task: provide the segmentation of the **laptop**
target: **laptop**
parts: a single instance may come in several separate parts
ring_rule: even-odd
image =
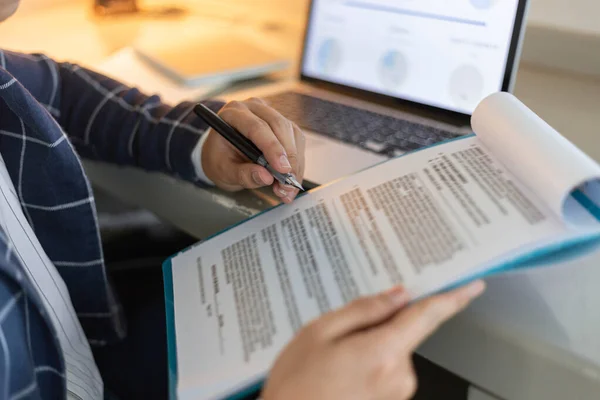
[[[431,0],[409,1],[387,0],[312,0],[305,32],[299,79],[243,92],[244,96],[262,97],[273,107],[302,128],[306,135],[306,160],[305,181],[310,186],[323,184],[358,171],[395,156],[465,134],[471,134],[470,117],[478,103],[488,95],[500,91],[512,91],[516,78],[529,0]]]

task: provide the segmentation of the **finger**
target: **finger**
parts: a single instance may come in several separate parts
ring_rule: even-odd
[[[299,182],[303,181],[305,166],[305,139],[304,134],[296,124],[292,123],[298,154],[298,158],[290,158],[294,173]],[[299,190],[289,186],[276,183],[273,188],[274,193],[281,198],[284,203],[291,203],[297,197]]]
[[[242,188],[251,189],[272,185],[274,180],[273,176],[264,168],[258,165],[250,163],[237,164],[235,163],[230,163],[227,168],[224,165],[222,173],[224,177],[223,180],[225,184],[229,185],[238,190]]]
[[[282,173],[289,173],[291,170],[291,165],[284,148],[268,123],[250,111],[244,103],[236,102],[231,102],[220,112],[220,116],[249,139],[262,151],[270,165],[278,171]]]
[[[306,139],[304,134],[302,130],[294,123],[292,123],[297,151],[298,156],[297,159],[297,164],[295,168],[292,161],[292,166],[294,167],[294,171],[299,182],[302,182],[303,180],[305,169],[305,159],[306,143]]]
[[[395,287],[389,291],[376,295],[358,299],[341,309],[324,316],[318,322],[326,337],[331,338],[337,338],[358,330],[365,329],[378,324],[388,319],[401,308],[406,305],[409,300],[409,294],[401,287]]]
[[[389,351],[407,351],[411,353],[443,323],[462,310],[474,299],[483,293],[486,285],[481,281],[478,281],[456,290],[431,297],[412,305],[399,314],[383,327],[380,333],[388,338],[380,337],[380,343],[386,342]],[[394,342],[398,348],[393,350]]]
[[[275,181],[273,185],[273,191],[275,195],[282,199],[289,196],[289,188],[285,185],[281,185],[279,182]]]
[[[252,98],[243,103],[256,115],[268,124],[275,135],[283,146],[294,173],[296,173],[300,155],[297,148],[295,133],[292,122],[290,121],[274,109],[270,107],[263,101],[257,98]]]
[[[394,371],[394,376],[389,377],[388,381],[390,386],[390,391],[385,398],[394,399],[412,399],[416,392],[418,387],[418,382],[416,374],[411,362],[409,361],[398,367],[399,370]]]
[[[273,186],[273,191],[276,196],[280,198],[283,202],[287,204],[291,203],[298,193],[298,190],[291,187],[287,185],[283,185],[276,181]]]

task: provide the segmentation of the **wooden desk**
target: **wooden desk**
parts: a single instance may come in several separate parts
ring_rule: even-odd
[[[298,60],[308,0],[231,0],[224,2],[217,0],[207,0],[193,1],[175,0],[167,3],[187,10],[183,15],[158,16],[148,12],[136,14],[101,18],[94,15],[91,8],[92,0],[63,1],[57,5],[19,11],[11,18],[0,24],[0,47],[23,52],[42,52],[53,58],[75,62],[85,66],[93,66],[122,47],[133,44],[146,45],[151,44],[159,46],[167,45],[174,40],[182,41],[193,40],[201,35],[209,35],[213,29],[234,29],[258,40],[268,49],[289,59],[293,62]],[[161,7],[162,1],[141,1],[142,9],[150,11]]]

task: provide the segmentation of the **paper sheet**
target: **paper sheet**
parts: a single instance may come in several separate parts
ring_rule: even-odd
[[[172,262],[180,398],[211,398],[222,396],[224,388],[239,389],[241,384],[267,371],[279,351],[302,325],[323,313],[341,306],[357,296],[381,291],[401,281],[415,297],[433,292],[474,272],[481,266],[506,254],[534,249],[523,245],[548,244],[600,233],[598,222],[581,205],[575,210],[582,220],[591,221],[583,229],[573,230],[494,158],[478,137],[468,137],[387,162],[304,196],[293,203],[257,217],[174,258]]]
[[[166,104],[175,105],[183,101],[195,101],[215,95],[226,86],[226,81],[216,84],[190,87],[181,85],[172,80],[147,64],[137,56],[134,49],[126,47],[111,56],[96,67],[95,70],[132,87],[136,87],[142,92],[148,95],[158,94]]]

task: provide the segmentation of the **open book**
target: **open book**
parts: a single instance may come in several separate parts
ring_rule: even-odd
[[[600,238],[600,167],[511,95],[499,92],[482,101],[472,117],[472,128],[477,133],[396,158],[310,192],[288,206],[280,206],[244,222],[171,258],[164,266],[169,328],[169,354],[172,373],[172,396],[181,399],[209,399],[235,396],[263,380],[280,350],[305,323],[360,296],[378,292],[401,282],[416,299],[483,276],[511,269],[545,265],[592,250]]]

